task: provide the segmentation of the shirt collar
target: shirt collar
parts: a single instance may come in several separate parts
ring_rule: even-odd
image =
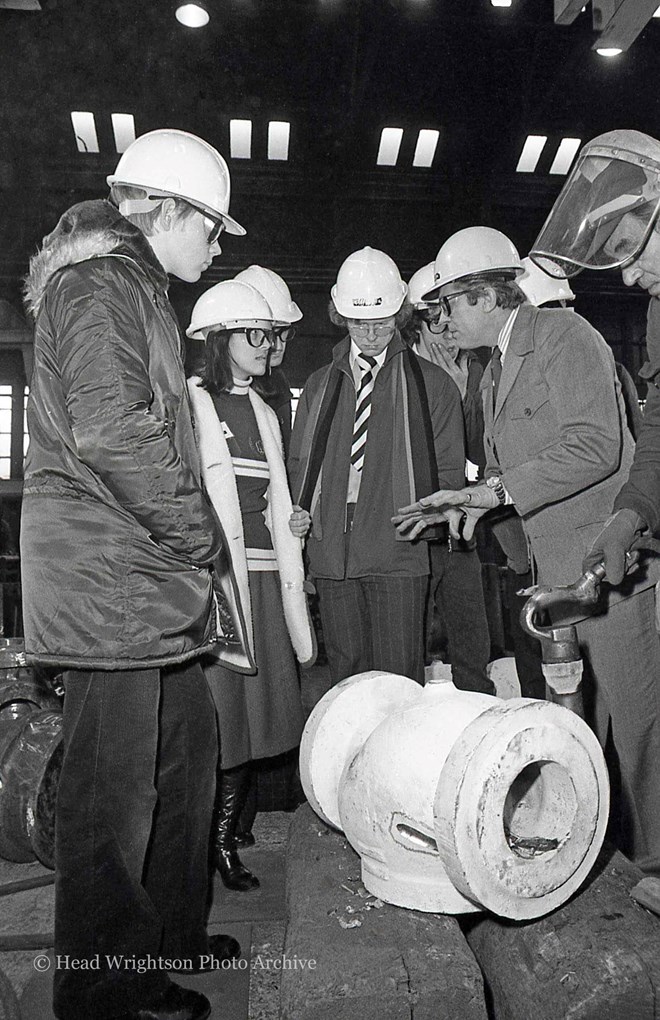
[[[362,353],[352,338],[350,343],[349,362],[352,372],[355,368],[358,355]],[[389,345],[377,356],[370,355],[370,357],[374,357],[377,369],[380,369],[384,364],[389,346]]]
[[[519,310],[520,306],[516,306],[511,312],[498,336],[497,345],[501,352],[501,361],[503,362],[506,354],[513,329]]]

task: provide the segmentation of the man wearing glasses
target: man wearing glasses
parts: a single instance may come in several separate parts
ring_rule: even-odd
[[[54,1013],[61,1020],[202,1020],[211,1013],[208,998],[171,980],[168,972],[181,960],[185,969],[200,968],[205,957],[227,962],[241,953],[237,942],[226,935],[207,937],[208,849],[217,757],[215,710],[198,657],[215,644],[216,626],[210,565],[223,547],[222,530],[201,488],[178,326],[167,296],[168,274],[195,283],[220,251],[220,232],[246,233],[229,215],[230,176],[222,156],[203,140],[181,131],[159,130],[139,137],[125,152],[111,178],[111,201],[85,201],[67,211],[31,262],[25,293],[35,321],[34,368],[28,405],[29,450],[26,464],[22,521],[22,571],[26,651],[30,662],[64,669],[64,755],[58,791],[56,830],[55,954]],[[146,959],[144,972],[112,966],[112,959]]]
[[[599,333],[572,310],[536,308],[528,303],[516,281],[522,269],[518,253],[508,238],[491,228],[473,227],[454,234],[440,249],[435,263],[436,285],[425,297],[438,300],[453,340],[463,349],[487,344],[494,352],[482,381],[487,464],[485,484],[456,492],[440,491],[403,508],[394,520],[401,533],[413,538],[430,523],[448,519],[452,533],[472,534],[477,520],[491,508],[513,503],[522,521],[541,585],[565,585],[577,580],[583,559],[609,516],[614,499],[629,473],[634,451],[612,353]],[[598,612],[576,624],[585,667],[586,689],[595,699],[592,723],[604,746],[610,727],[622,779],[619,844],[642,868],[652,874],[660,874],[660,790],[655,769],[660,758],[660,718],[657,677],[660,673],[660,648],[654,626],[654,577],[646,564],[616,589],[605,588]]]
[[[312,527],[307,544],[308,563],[318,592],[324,639],[334,683],[364,670],[380,669],[424,680],[424,615],[429,569],[427,544],[400,542],[390,520],[404,493],[422,494],[431,478],[452,479],[452,485],[464,483],[463,421],[458,389],[443,370],[417,357],[404,342],[399,331],[412,313],[406,299],[407,288],[394,262],[386,253],[366,247],[345,259],[332,290],[331,320],[345,329],[346,337],[334,348],[332,363],[312,374],[301,397],[292,436],[290,466],[295,500],[312,514]]]

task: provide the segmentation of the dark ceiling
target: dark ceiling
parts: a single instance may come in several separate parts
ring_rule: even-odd
[[[406,275],[431,258],[445,237],[458,228],[480,222],[505,230],[525,254],[564,180],[547,174],[560,137],[588,138],[615,127],[634,127],[657,136],[660,131],[659,59],[660,20],[651,20],[629,50],[614,60],[604,60],[591,50],[595,37],[589,8],[567,28],[553,24],[553,0],[514,0],[511,8],[493,8],[489,0],[210,0],[211,22],[205,29],[191,30],[178,25],[170,0],[43,0],[41,11],[0,10],[0,297],[14,297],[31,251],[69,203],[106,194],[104,179],[118,161],[109,119],[112,112],[133,113],[138,134],[165,125],[198,132],[229,157],[229,119],[250,118],[253,122],[253,159],[229,160],[233,184],[232,213],[248,227],[249,237],[228,239],[222,259],[205,280],[222,279],[254,260],[270,265],[303,288],[326,286],[347,253],[368,243],[389,251]],[[101,153],[78,153],[70,120],[71,109],[94,112]],[[290,160],[282,164],[266,160],[266,130],[270,119],[291,121]],[[406,128],[398,167],[375,167],[378,141],[384,125]],[[411,168],[415,139],[419,128],[439,128],[441,140],[431,169]],[[529,133],[549,135],[549,144],[535,174],[514,172],[524,141]],[[603,286],[620,287],[612,273]]]

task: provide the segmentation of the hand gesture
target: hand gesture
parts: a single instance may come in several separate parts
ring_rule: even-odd
[[[431,360],[445,370],[455,383],[459,389],[462,401],[464,399],[467,391],[468,377],[468,362],[459,357],[456,361],[446,348],[439,342],[434,343],[432,342],[428,344],[428,349]]]
[[[305,537],[311,525],[311,518],[310,513],[297,505],[293,505],[293,511],[289,519],[289,526],[293,535],[301,539]]]
[[[462,538],[469,540],[473,535],[478,520],[490,509],[499,505],[499,500],[495,492],[484,484],[459,490],[440,490],[426,497],[409,506],[399,509],[398,514],[391,518],[399,534],[410,541],[431,524],[448,521],[451,535],[456,539]]]
[[[604,563],[607,581],[612,585],[619,585],[625,576],[636,564],[639,554],[631,553],[627,556],[635,541],[646,528],[646,524],[639,514],[628,508],[618,511],[611,517],[593,543],[583,562],[583,571],[600,562]]]

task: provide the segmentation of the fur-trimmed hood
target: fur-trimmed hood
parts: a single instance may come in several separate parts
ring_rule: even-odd
[[[32,316],[36,317],[45,289],[55,273],[64,268],[90,259],[112,253],[127,255],[138,262],[154,284],[162,289],[167,289],[168,277],[141,230],[123,217],[109,201],[93,200],[76,204],[63,214],[54,230],[44,238],[42,248],[31,258],[29,272],[25,280],[24,295],[26,309]]]

